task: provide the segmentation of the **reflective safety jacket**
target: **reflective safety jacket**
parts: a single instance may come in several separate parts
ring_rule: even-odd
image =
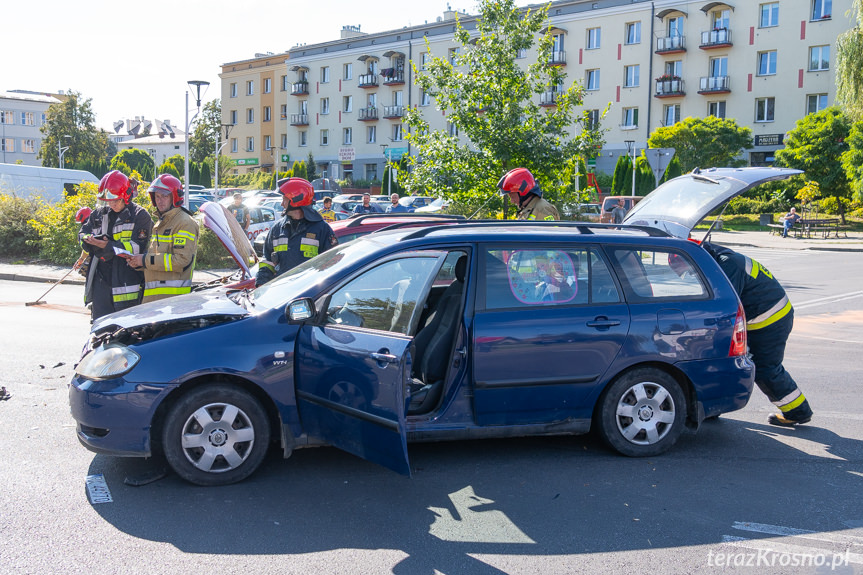
[[[92,302],[94,281],[99,281],[111,286],[111,293],[114,312],[141,303],[143,277],[142,273],[130,267],[125,260],[117,255],[115,248],[124,250],[134,255],[141,254],[147,247],[153,227],[152,219],[146,209],[131,202],[119,212],[115,212],[107,206],[94,210],[78,232],[83,250],[90,254],[91,260],[85,291],[85,303]],[[86,235],[109,239],[106,247],[101,249],[81,241]]]
[[[260,286],[303,262],[336,245],[338,241],[328,223],[322,220],[320,215],[310,209],[304,211],[306,218],[299,220],[292,220],[286,215],[275,224],[266,237],[264,244],[263,260],[259,261],[259,267],[256,279],[256,285]],[[310,216],[317,219],[312,221],[308,220]]]
[[[560,219],[557,209],[551,204],[537,195],[531,195],[531,199],[522,207],[518,210],[517,217],[518,220],[528,220],[551,221]]]
[[[143,303],[190,292],[197,248],[199,226],[190,213],[181,207],[175,207],[162,215],[154,227],[151,241],[143,258],[145,282]]]
[[[740,298],[747,320],[747,331],[753,331],[765,328],[785,317],[793,309],[784,289],[768,270],[758,262],[744,255],[724,247],[708,243],[701,243],[719,264]]]

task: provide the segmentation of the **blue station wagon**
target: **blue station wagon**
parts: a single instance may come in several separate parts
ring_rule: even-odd
[[[330,249],[254,291],[214,289],[142,305],[98,319],[70,386],[70,401],[79,440],[94,452],[123,456],[163,455],[176,474],[197,485],[221,485],[243,480],[258,467],[273,442],[287,455],[301,447],[331,445],[404,474],[410,474],[407,444],[411,442],[597,432],[612,449],[629,456],[652,456],[668,450],[686,428],[696,429],[703,419],[745,407],[753,387],[754,367],[746,355],[745,318],[738,297],[717,264],[700,246],[652,226],[554,222],[464,221],[385,229]]]

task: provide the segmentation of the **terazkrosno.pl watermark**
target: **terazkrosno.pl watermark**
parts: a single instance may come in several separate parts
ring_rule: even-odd
[[[841,553],[802,553],[780,552],[763,549],[755,551],[716,552],[710,549],[707,559],[708,566],[721,568],[738,567],[822,567],[829,566],[831,570],[849,565],[849,552]]]

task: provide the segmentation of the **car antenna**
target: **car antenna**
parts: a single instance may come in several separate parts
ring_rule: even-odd
[[[702,242],[708,241],[710,235],[712,231],[716,225],[721,219],[731,201],[725,203],[721,212],[711,224],[701,241]]]
[[[496,192],[497,193],[492,194],[486,202],[485,202],[470,216],[466,219],[470,220],[474,219],[485,206],[494,198],[499,196],[500,195]]]

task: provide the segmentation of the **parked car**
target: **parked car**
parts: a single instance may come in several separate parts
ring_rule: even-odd
[[[443,198],[435,198],[432,202],[427,204],[427,205],[415,208],[415,212],[419,214],[441,213],[446,211],[449,206],[449,201]]]
[[[206,202],[214,200],[211,196],[194,194],[189,193],[188,202],[188,208],[191,213],[196,213],[201,206]]]
[[[574,204],[562,206],[561,216],[578,221],[599,222],[601,217],[601,208],[600,204],[592,203],[587,203],[585,204]]]
[[[603,199],[600,220],[601,223],[612,223],[613,219],[612,210],[617,206],[618,200],[624,200],[624,207],[628,213],[633,206],[644,198],[641,196],[608,196]]]
[[[286,456],[298,448],[329,444],[404,474],[410,474],[407,442],[597,432],[610,447],[627,456],[655,456],[671,448],[685,428],[696,429],[703,419],[745,407],[753,387],[754,367],[746,355],[745,317],[735,291],[713,258],[701,246],[683,239],[695,223],[720,204],[766,180],[786,178],[800,171],[749,167],[688,174],[660,186],[656,197],[623,226],[561,222],[450,221],[443,225],[382,230],[332,248],[253,291],[208,290],[137,306],[97,319],[70,385],[70,403],[80,442],[98,453],[144,457],[160,451],[176,474],[197,485],[222,485],[242,480],[255,471],[274,441]]]
[[[340,194],[342,189],[340,185],[336,180],[327,178],[317,178],[310,182],[314,190],[321,192],[320,198],[317,197],[317,192],[315,199],[321,199],[325,196],[333,197]]]
[[[406,196],[399,199],[399,204],[409,208],[410,211],[414,211],[418,208],[426,206],[432,203],[437,198],[425,196]]]

